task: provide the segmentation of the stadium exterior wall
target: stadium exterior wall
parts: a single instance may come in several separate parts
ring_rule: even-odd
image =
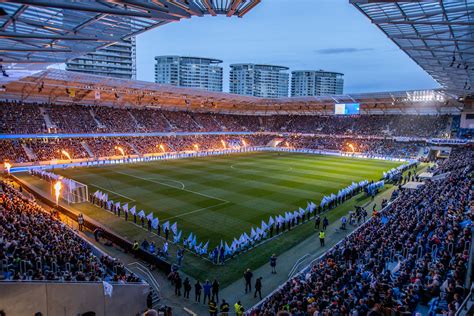
[[[112,283],[113,288],[111,297],[104,294],[104,286],[102,282],[82,282],[78,283],[68,282],[26,281],[19,282],[15,281],[2,281],[0,284],[0,306],[6,315],[35,315],[39,312],[43,315],[80,315],[92,310],[97,316],[108,315],[135,315],[146,310],[146,299],[149,288],[147,283],[126,284]]]

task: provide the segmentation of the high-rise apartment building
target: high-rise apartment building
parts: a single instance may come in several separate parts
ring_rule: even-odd
[[[66,63],[66,70],[104,76],[128,79],[136,79],[136,46],[135,37],[131,37],[130,39],[121,42],[71,60]]]
[[[232,64],[230,72],[230,80],[229,84],[230,92],[236,94],[266,98],[277,98],[288,97],[288,88],[289,80],[288,67],[271,65],[249,64]]]
[[[155,65],[155,83],[168,84],[176,86],[203,89],[210,91],[222,92],[223,87],[223,70],[221,64],[222,60],[207,58],[194,57],[172,56],[157,56]]]
[[[343,94],[343,89],[344,81],[342,73],[331,72],[320,70],[318,71],[293,71],[291,81],[291,96],[294,97],[314,96],[333,95],[338,95]]]

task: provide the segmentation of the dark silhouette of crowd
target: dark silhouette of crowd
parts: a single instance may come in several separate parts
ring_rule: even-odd
[[[0,212],[0,260],[2,267],[2,274],[0,278],[11,280],[43,280],[66,281],[98,281],[121,282],[141,282],[136,276],[126,271],[124,265],[113,258],[103,255],[95,255],[90,245],[72,230],[53,216],[53,212],[49,212],[35,202],[30,200],[8,184],[2,182],[2,188]]]
[[[399,191],[400,197],[385,210],[343,240],[301,274],[289,280],[261,305],[253,311],[252,315],[274,315],[281,311],[286,311],[296,315],[312,315],[316,313],[326,315],[356,315],[413,314],[420,306],[436,314],[453,314],[460,307],[466,292],[464,287],[471,240],[472,207],[471,176],[473,161],[472,147],[453,152],[452,157],[440,164],[440,171],[444,173],[449,172],[444,179],[429,181],[420,189]]]

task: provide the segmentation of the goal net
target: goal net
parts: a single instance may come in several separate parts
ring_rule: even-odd
[[[61,178],[60,180],[62,184],[62,188],[61,192],[60,197],[64,200],[69,204],[88,202],[88,186],[80,182],[67,178]],[[52,181],[51,186],[51,191],[53,198],[55,195],[54,184]]]

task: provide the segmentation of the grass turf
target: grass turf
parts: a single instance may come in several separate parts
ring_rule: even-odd
[[[148,214],[151,210],[161,221],[178,222],[178,228],[183,230],[183,237],[192,232],[204,243],[209,240],[212,247],[222,240],[231,242],[234,237],[238,238],[243,231],[249,232],[250,228],[273,216],[305,207],[308,200],[319,202],[323,196],[333,193],[355,181],[366,179],[378,180],[385,171],[400,164],[395,162],[287,153],[264,152],[264,153],[238,154],[200,158],[114,166],[97,168],[84,168],[55,170],[63,176],[77,180],[88,185],[91,193],[98,189],[109,193],[109,197],[115,201],[128,202],[130,206],[137,204],[137,210],[143,209]]]
[[[163,202],[182,198],[181,205],[190,204],[188,198],[179,194],[172,199],[167,194],[182,193],[182,185],[175,181],[181,181],[187,189],[224,199],[236,199],[232,208],[230,203],[182,216],[176,219],[179,228],[189,233],[187,223],[193,220],[186,217],[193,215],[193,219],[204,225],[193,231],[200,236],[216,234],[234,237],[245,231],[249,231],[252,224],[259,224],[263,218],[267,221],[269,214],[280,214],[284,211],[295,209],[299,206],[305,206],[307,200],[312,199],[318,203],[324,194],[334,193],[354,181],[365,179],[379,179],[384,171],[400,164],[395,162],[299,154],[282,154],[267,152],[155,162],[141,164],[119,165],[103,168],[57,170],[55,171],[85,183],[89,182],[133,199],[144,201],[143,208],[147,210],[155,210],[155,214],[161,219],[178,215],[179,210],[170,205],[167,213]],[[290,232],[278,236],[263,246],[254,248],[231,260],[222,266],[216,266],[193,255],[186,255],[183,269],[186,274],[201,280],[218,278],[223,288],[241,277],[243,267],[255,269],[267,263],[272,253],[280,254],[297,245],[314,233],[313,224],[308,222],[295,228]],[[88,203],[83,203],[69,206],[96,220],[131,241],[149,239],[162,246],[163,240],[157,238],[141,228]],[[363,205],[371,200],[360,194],[326,214],[331,223],[358,205]],[[50,195],[50,186],[46,182],[25,173],[16,175],[31,185],[40,193]],[[176,247],[170,244],[170,261],[174,262]],[[243,220],[239,225],[243,230],[221,225],[234,223]],[[188,212],[201,208],[206,207],[206,203],[195,206],[189,206]],[[126,198],[109,193],[109,197],[126,202]],[[155,182],[140,179],[135,177],[150,178]],[[161,208],[154,207],[155,203],[161,203]],[[207,233],[205,227],[211,227],[211,232]],[[221,240],[216,235],[212,240]],[[145,203],[153,207],[146,208]],[[158,199],[163,196],[168,199]],[[268,195],[269,190],[274,192]],[[248,208],[242,205],[253,206]],[[117,172],[131,174],[126,175]]]

